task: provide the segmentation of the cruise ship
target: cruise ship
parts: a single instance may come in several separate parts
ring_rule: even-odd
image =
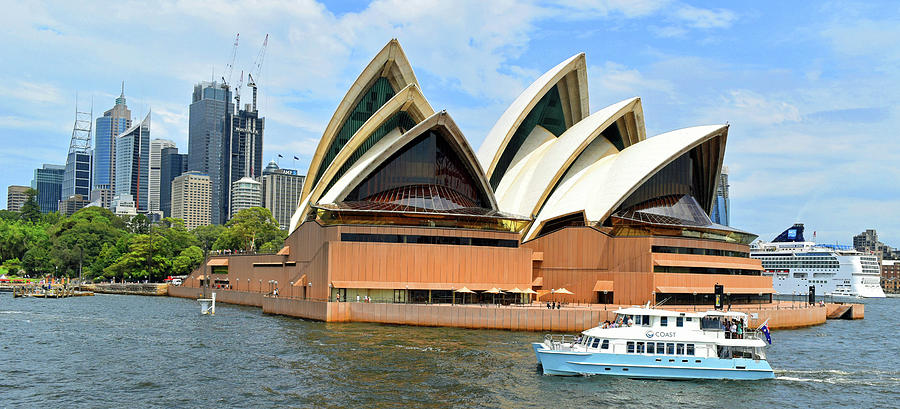
[[[849,246],[819,244],[805,240],[803,236],[804,226],[798,223],[784,231],[771,242],[758,242],[751,244],[751,257],[761,260],[765,275],[773,277],[774,290],[779,294],[809,294],[809,286],[815,286],[815,294],[821,295],[878,298],[884,298],[885,294],[880,284],[880,269],[877,257],[856,250]]]

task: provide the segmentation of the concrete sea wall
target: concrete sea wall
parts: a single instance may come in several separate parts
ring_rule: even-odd
[[[331,322],[364,322],[394,324],[527,331],[577,332],[593,327],[606,320],[612,320],[617,306],[579,306],[550,309],[535,305],[516,306],[376,303],[314,301],[296,298],[274,298],[260,293],[217,289],[217,302],[261,307],[264,313],[280,315]],[[771,329],[782,329],[812,326],[825,323],[827,314],[836,309],[835,304],[815,305],[780,303],[776,304],[736,306],[732,310],[751,314],[751,326],[760,325],[767,320]],[[202,290],[197,288],[169,286],[168,292],[170,296],[194,299],[202,297]],[[852,304],[852,315],[861,319],[863,312],[861,304]],[[694,310],[675,307],[687,311]]]
[[[158,296],[164,296],[168,294],[167,288],[169,284],[143,283],[100,283],[98,284],[83,284],[78,287],[82,290],[91,291],[97,293],[135,295]]]

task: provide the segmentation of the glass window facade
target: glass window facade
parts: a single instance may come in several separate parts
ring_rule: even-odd
[[[500,157],[490,179],[490,183],[493,189],[497,188],[503,176],[521,147],[536,126],[541,126],[557,136],[561,135],[567,128],[558,88],[554,85],[538,102],[532,110],[528,113],[514,133]]]
[[[420,136],[396,153],[371,174],[346,197],[343,201],[374,201],[399,204],[433,210],[457,209],[470,207],[489,208],[490,202],[470,172],[460,159],[459,155],[438,131],[432,130]]]
[[[463,245],[468,246],[503,247],[513,248],[518,247],[518,240],[510,240],[483,238],[440,236],[413,235],[377,234],[363,233],[341,233],[341,241],[352,242],[404,243],[425,244]]]
[[[401,111],[393,116],[371,134],[367,138],[347,159],[329,183],[324,191],[328,191],[350,168],[358,160],[373,146],[386,135],[395,129],[399,129],[400,132],[403,133],[415,126],[416,122],[412,118],[407,112]]]
[[[313,180],[313,186],[317,183],[325,171],[343,147],[363,124],[382,106],[391,98],[395,95],[395,91],[387,78],[379,77],[375,82],[366,92],[362,94],[360,100],[343,124],[340,130],[325,152],[321,163]]]

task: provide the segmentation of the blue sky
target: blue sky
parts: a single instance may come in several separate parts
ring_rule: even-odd
[[[304,173],[324,127],[348,87],[368,61],[390,38],[398,38],[412,63],[427,98],[436,109],[448,109],[475,149],[507,105],[538,75],[575,53],[587,53],[591,111],[633,96],[642,96],[648,136],[692,125],[731,123],[725,163],[731,169],[732,225],[769,239],[794,222],[804,222],[820,241],[848,243],[853,235],[867,228],[877,228],[883,241],[900,247],[900,187],[897,182],[900,145],[895,136],[900,126],[900,68],[900,9],[893,2],[695,2],[640,0],[530,2],[484,1],[395,1],[318,3],[310,1],[267,1],[260,4],[212,0],[201,2],[158,1],[149,8],[145,2],[4,2],[0,23],[3,62],[0,66],[0,182],[4,209],[6,185],[30,183],[34,169],[44,163],[63,163],[73,127],[76,91],[82,109],[93,109],[96,117],[111,106],[124,79],[129,107],[137,118],[152,109],[152,136],[172,140],[186,150],[188,111],[193,83],[222,75],[236,33],[241,33],[234,76],[250,69],[266,33],[271,36],[260,78],[260,110],[267,119],[264,149],[266,159],[299,156],[296,166]]]

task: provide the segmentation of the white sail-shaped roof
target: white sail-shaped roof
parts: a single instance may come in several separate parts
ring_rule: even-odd
[[[716,145],[715,157],[710,159],[716,169],[708,169],[704,182],[704,190],[715,189],[715,178],[720,174],[728,125],[712,125],[686,128],[669,132],[650,138],[626,148],[617,154],[605,156],[574,174],[564,180],[548,199],[523,239],[526,241],[535,238],[546,221],[562,216],[574,214],[583,211],[586,223],[603,221],[640,186],[669,163],[686,153],[708,142]]]
[[[379,78],[385,78],[390,84],[394,91],[398,91],[412,84],[418,87],[419,85],[411,66],[397,39],[392,39],[371,61],[354,82],[339,104],[327,126],[312,158],[301,196],[301,202],[312,190],[314,185],[318,183],[320,175],[330,163],[322,163],[327,157],[326,153],[332,146],[338,134],[351,116],[355,107]]]
[[[556,85],[559,92],[561,105],[566,122],[565,126],[569,127],[584,118],[589,111],[585,60],[584,53],[580,53],[564,61],[541,76],[520,94],[501,116],[487,135],[478,152],[478,158],[488,178],[491,179],[498,161],[507,148],[511,138],[523,121],[545,95]],[[523,147],[535,147],[541,144],[525,142]]]
[[[632,98],[606,107],[573,125],[557,138],[548,138],[540,147],[530,150],[528,156],[515,161],[497,187],[495,194],[502,210],[514,214],[535,215],[574,162],[590,147],[595,148],[600,156],[618,152],[610,141],[594,141],[611,126],[619,126],[622,139],[639,140],[645,139],[643,123],[636,126],[633,119],[642,117],[640,98]],[[617,124],[617,122],[625,123],[632,120],[631,126]]]

